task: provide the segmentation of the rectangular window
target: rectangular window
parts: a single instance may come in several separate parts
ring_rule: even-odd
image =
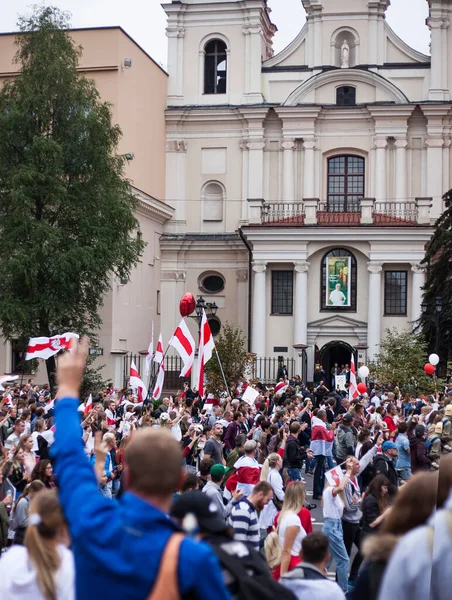
[[[272,271],[272,314],[291,315],[293,311],[293,271]]]
[[[14,373],[23,373],[30,374],[31,362],[29,361],[25,361],[26,353],[26,346],[20,344],[18,340],[11,340],[11,359],[12,357],[11,372]]]
[[[385,315],[394,315],[407,316],[407,271],[385,271]]]
[[[156,307],[156,311],[157,315],[159,315],[161,314],[160,309],[160,290],[157,290]]]

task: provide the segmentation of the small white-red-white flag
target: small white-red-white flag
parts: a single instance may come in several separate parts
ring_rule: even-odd
[[[147,387],[141,379],[137,368],[134,362],[135,361],[131,361],[130,372],[130,386],[133,388],[137,388],[138,392],[138,396],[139,402],[143,402],[147,395]]]
[[[340,466],[337,466],[332,469],[328,471],[325,473],[325,477],[330,486],[334,488],[335,487],[339,486],[344,477],[344,474]]]
[[[17,380],[20,377],[17,375],[2,375],[4,376],[0,376],[0,391],[4,391],[5,389],[3,386],[4,383]]]
[[[55,401],[54,399],[45,404],[45,408],[44,406],[45,414],[47,414],[50,410],[54,408]]]
[[[90,394],[87,401],[85,405],[84,412],[85,416],[92,408],[93,402],[92,394],[90,392]]]
[[[160,365],[157,378],[153,392],[152,396],[154,400],[158,400],[162,394],[164,382],[165,369],[164,368],[164,364],[163,360],[160,364]]]
[[[152,322],[152,326],[151,341],[146,354],[145,363],[145,379],[147,382],[149,378],[150,368],[154,352],[154,322]]]
[[[353,353],[351,356],[350,369],[349,395],[350,400],[356,399],[359,395],[357,387],[356,378],[356,371]]]
[[[184,319],[182,319],[173,336],[170,342],[170,345],[175,348],[181,357],[184,364],[184,366],[180,374],[181,377],[188,377],[190,374],[194,360],[195,352],[195,342],[193,336],[192,336]]]
[[[25,360],[29,360],[38,358],[47,359],[56,354],[63,349],[70,349],[71,341],[73,338],[78,339],[80,335],[69,332],[61,335],[53,336],[49,338],[45,337],[30,338]]]
[[[206,315],[205,310],[203,310],[201,325],[199,344],[198,359],[197,370],[196,387],[201,398],[204,394],[204,374],[205,366],[210,359],[215,348],[215,344]]]
[[[153,361],[159,364],[162,362],[164,356],[163,345],[163,341],[162,334],[160,333]]]
[[[277,394],[281,394],[287,389],[288,385],[289,384],[284,381],[280,381],[282,382],[278,382],[275,387],[275,393]]]

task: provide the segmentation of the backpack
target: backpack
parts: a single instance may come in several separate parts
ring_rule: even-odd
[[[272,531],[266,538],[264,544],[264,548],[266,559],[270,569],[274,569],[281,564],[282,556],[282,548],[279,537],[279,534],[276,528],[273,527]]]
[[[427,456],[429,456],[431,449],[435,441],[440,439],[439,436],[435,436],[430,440],[426,439],[425,442],[426,446],[426,450]]]
[[[222,567],[227,569],[235,579],[236,590],[234,590],[233,597],[237,600],[296,600],[292,592],[275,581],[272,577],[267,565],[261,555],[252,549],[246,546],[248,552],[247,556],[243,556],[239,553],[233,551],[238,542],[231,541],[230,543],[218,545],[213,547]]]

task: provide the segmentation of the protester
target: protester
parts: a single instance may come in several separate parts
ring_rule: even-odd
[[[40,481],[31,481],[25,488],[23,493],[19,497],[14,504],[12,511],[11,528],[14,532],[14,544],[22,545],[23,543],[28,524],[29,503],[37,493],[45,489],[44,484]]]
[[[273,492],[273,499],[264,508],[260,514],[259,519],[259,527],[264,538],[268,531],[273,525],[274,520],[279,510],[282,508],[285,495],[283,480],[279,472],[282,470],[283,461],[281,457],[278,453],[271,453],[265,461],[261,473],[261,480],[266,481],[271,485]]]
[[[234,537],[239,541],[246,542],[259,551],[260,543],[260,537],[258,515],[263,509],[273,498],[273,490],[271,485],[265,481],[261,481],[254,486],[252,493],[248,497],[239,499],[233,502],[230,517],[230,524],[234,531]]]
[[[369,487],[366,491],[365,497],[362,504],[362,529],[363,537],[374,533],[379,530],[380,526],[391,510],[389,495],[389,481],[384,475],[378,474],[372,481]]]

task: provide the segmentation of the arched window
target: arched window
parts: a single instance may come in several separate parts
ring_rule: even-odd
[[[328,160],[328,212],[360,212],[360,201],[364,196],[364,187],[365,165],[363,158],[356,156],[346,156],[333,157]]]
[[[341,106],[352,106],[356,105],[356,88],[352,86],[342,86],[337,88],[336,93],[336,105]]]
[[[227,46],[223,40],[215,39],[208,42],[205,47],[204,82],[204,94],[226,94],[227,70]]]
[[[357,262],[355,256],[347,250],[341,248],[337,248],[326,253],[323,258],[321,264],[321,310],[325,311],[342,312],[347,311],[356,312],[357,294]]]
[[[204,187],[202,192],[203,210],[203,221],[223,221],[223,215],[225,191],[221,184],[217,182],[209,182]]]

